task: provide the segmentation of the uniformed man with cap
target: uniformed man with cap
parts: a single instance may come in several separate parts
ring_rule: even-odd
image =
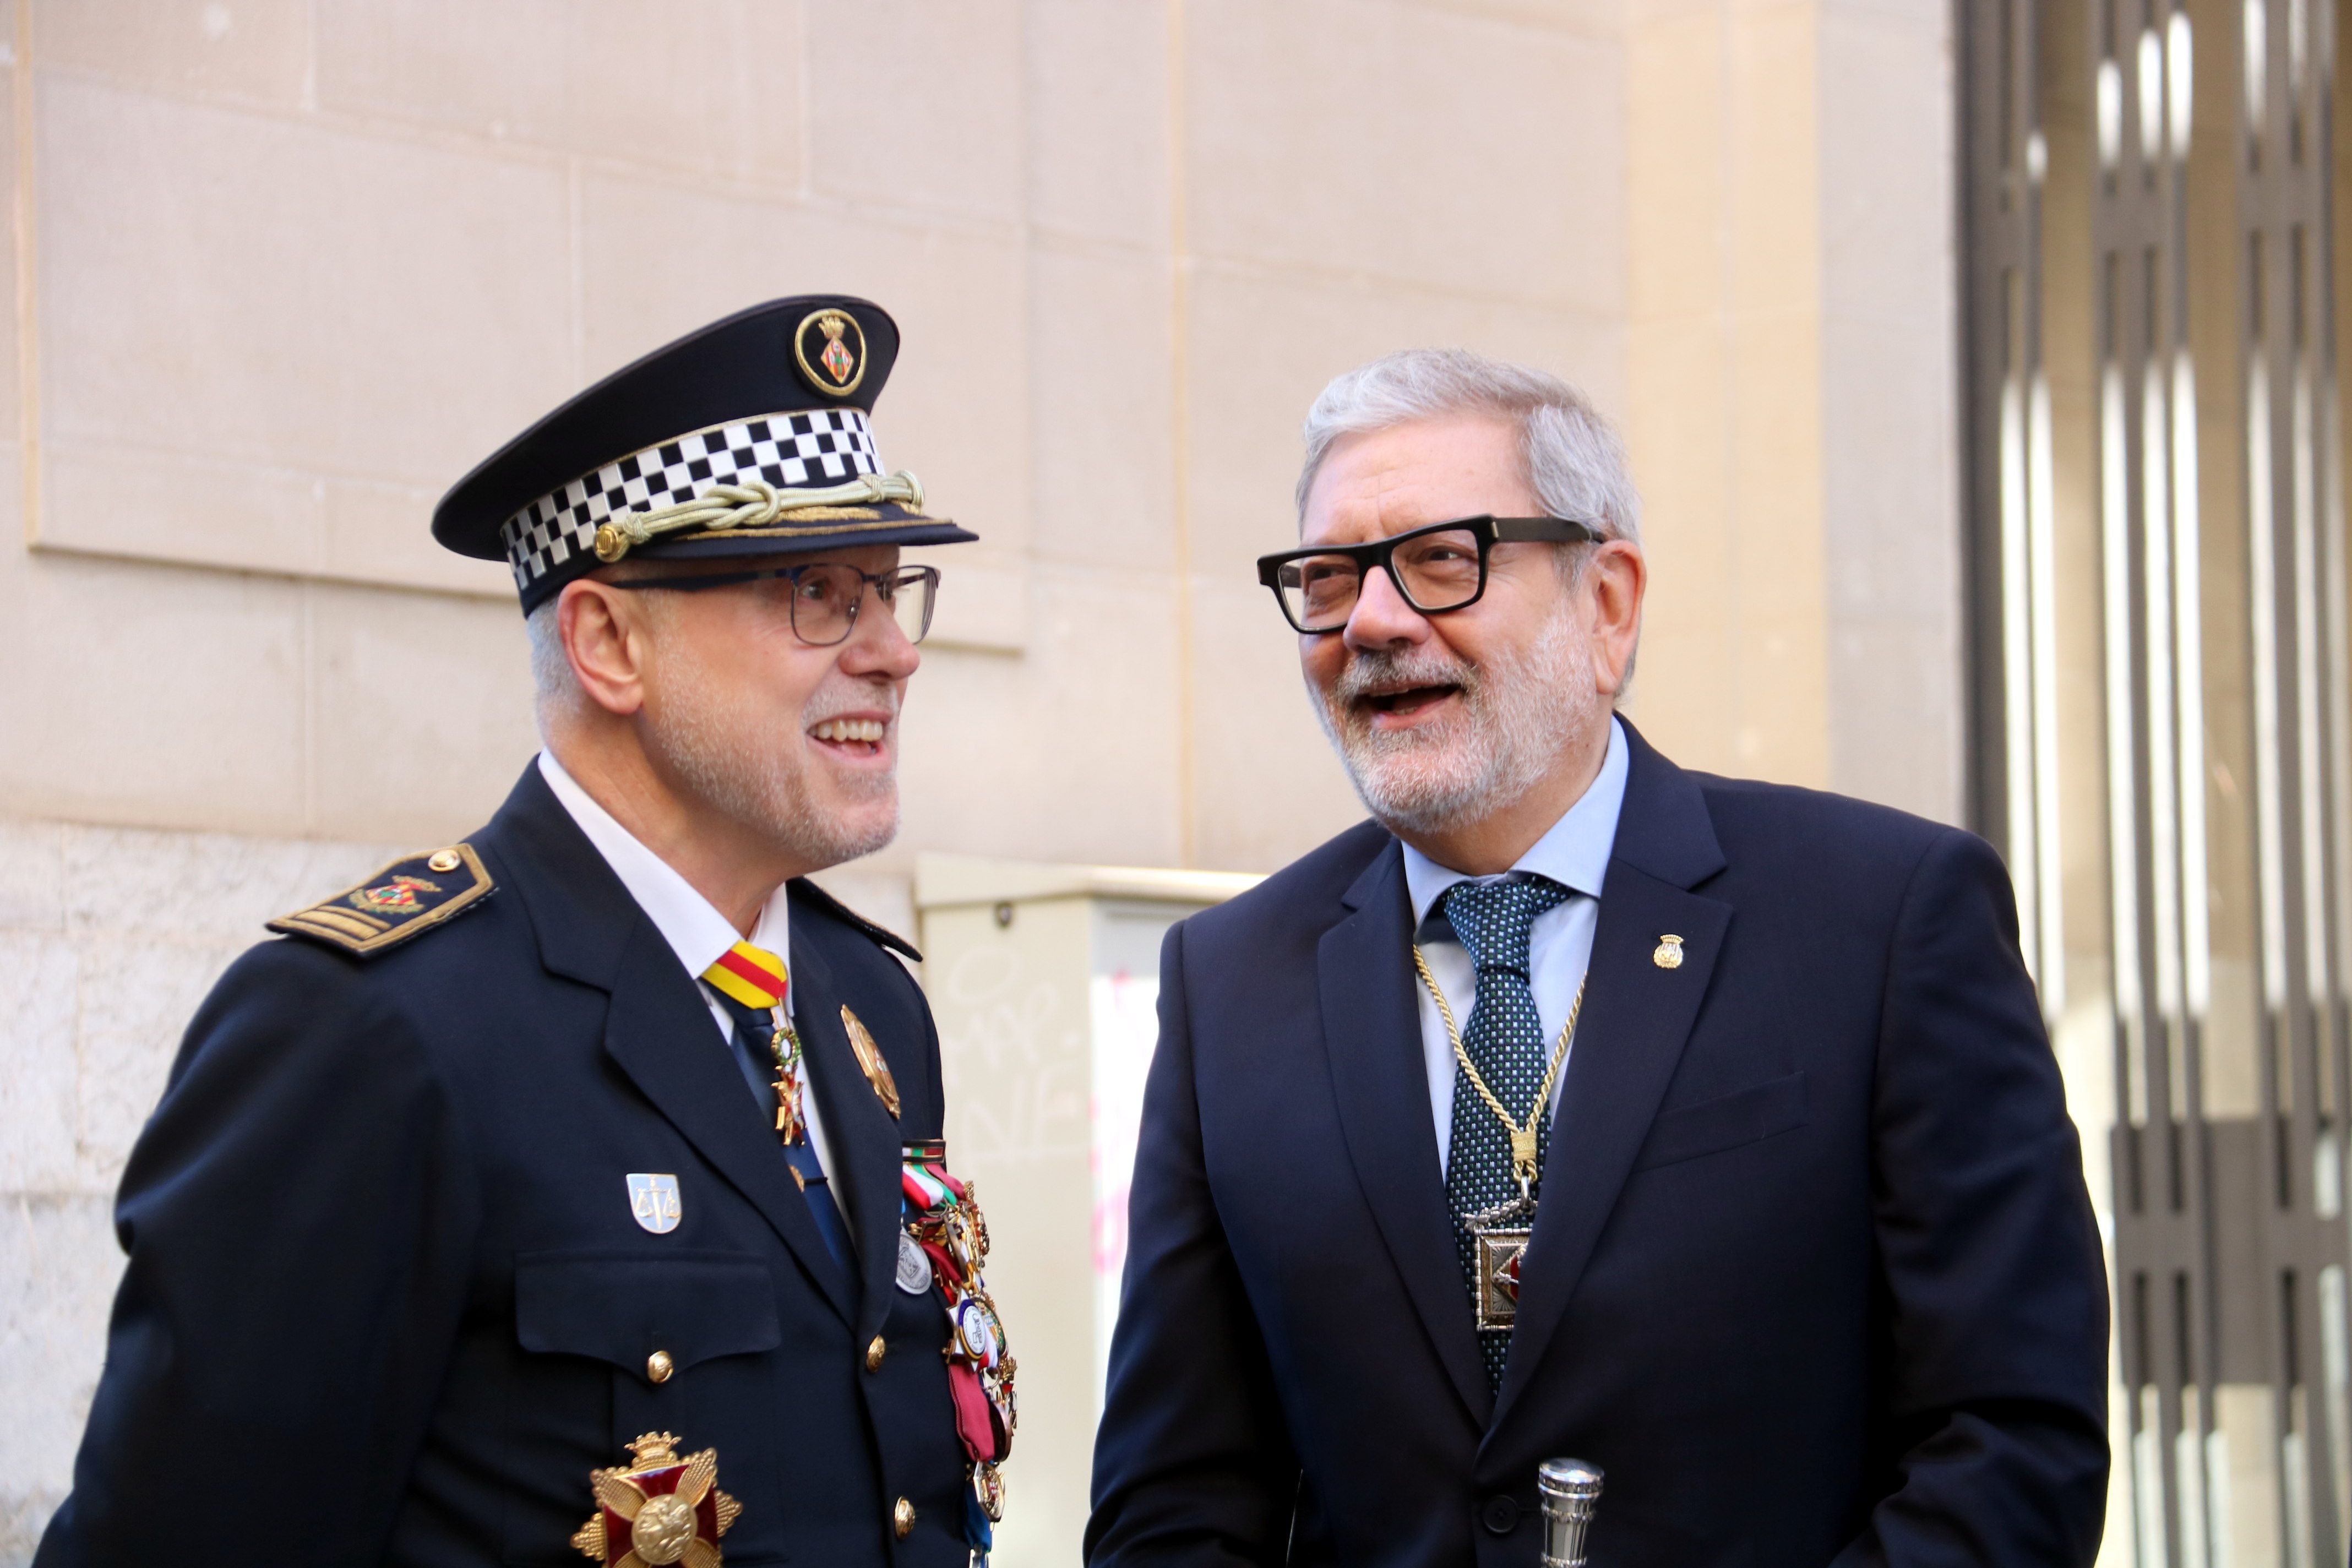
[[[944,1159],[939,1042],[899,941],[842,908],[804,879],[892,838],[899,715],[938,582],[934,567],[901,564],[898,547],[974,537],[929,512],[913,476],[882,471],[867,419],[899,346],[892,319],[863,300],[818,296],[772,301],[711,325],[604,379],[507,445],[442,500],[433,531],[453,551],[510,563],[528,616],[544,748],[485,829],[391,864],[358,886],[285,918],[226,974],[198,1014],[123,1179],[117,1226],[129,1260],[72,1491],[43,1540],[37,1563],[676,1563],[963,1564],[984,1551],[1013,1423],[1012,1363],[980,1273],[986,1230]]]

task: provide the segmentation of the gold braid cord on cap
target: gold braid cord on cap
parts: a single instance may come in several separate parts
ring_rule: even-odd
[[[593,548],[598,560],[608,564],[622,560],[633,547],[644,545],[661,536],[690,529],[736,530],[772,525],[807,509],[897,501],[920,510],[925,500],[921,483],[912,472],[901,469],[887,477],[863,475],[842,484],[825,488],[782,489],[761,479],[715,486],[685,501],[653,510],[622,513],[597,527]]]

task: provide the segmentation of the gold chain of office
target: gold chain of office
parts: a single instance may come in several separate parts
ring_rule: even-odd
[[[1457,1064],[1485,1104],[1506,1128],[1511,1146],[1513,1172],[1525,1197],[1538,1176],[1537,1152],[1539,1128],[1576,1027],[1590,974],[1580,981],[1570,1012],[1554,1046],[1547,1068],[1524,1126],[1511,1116],[1467,1054],[1454,1015],[1417,942],[1412,949],[1416,970],[1440,1011]]]

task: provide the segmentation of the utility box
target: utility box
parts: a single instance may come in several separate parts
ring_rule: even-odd
[[[1075,1563],[1087,1511],[1090,1459],[1126,1250],[1127,1198],[1143,1087],[1157,1037],[1160,944],[1173,922],[1251,888],[1261,879],[1246,874],[1063,865],[926,854],[918,858],[914,891],[926,991],[941,1037],[949,1169],[975,1184],[992,1242],[985,1271],[1016,1363],[1020,1427],[1005,1473],[1008,1515],[997,1532],[997,1561],[1006,1568]]]

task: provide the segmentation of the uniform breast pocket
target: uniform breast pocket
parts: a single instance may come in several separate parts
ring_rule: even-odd
[[[575,1517],[526,1508],[509,1524],[509,1562],[565,1561],[564,1537],[593,1510],[587,1469],[630,1463],[626,1444],[646,1434],[674,1433],[681,1456],[711,1447],[719,1455],[717,1485],[760,1512],[771,1532],[779,1509],[768,1488],[775,1468],[776,1351],[783,1341],[776,1282],[766,1262],[753,1255],[724,1251],[596,1249],[525,1253],[515,1258],[516,1335],[519,1346],[549,1369],[577,1368],[539,1386],[551,1405],[535,1418],[592,1446],[593,1463],[579,1468]],[[762,1531],[738,1527],[727,1539],[729,1561],[761,1562],[755,1539]]]
[[[752,1256],[726,1252],[678,1250],[654,1257],[618,1251],[572,1251],[521,1255],[516,1264],[517,1335],[523,1350],[537,1353],[588,1358],[611,1367],[613,1462],[626,1462],[620,1445],[647,1431],[668,1430],[697,1446],[717,1436],[717,1429],[740,1430],[745,1411],[765,1405],[771,1368],[755,1359],[782,1343],[775,1282],[765,1262]]]
[[[774,1281],[764,1261],[748,1255],[713,1251],[668,1251],[656,1258],[621,1251],[527,1253],[516,1261],[517,1328],[519,1342],[530,1352],[593,1357],[631,1373],[653,1387],[713,1359],[771,1351],[782,1342]]]

